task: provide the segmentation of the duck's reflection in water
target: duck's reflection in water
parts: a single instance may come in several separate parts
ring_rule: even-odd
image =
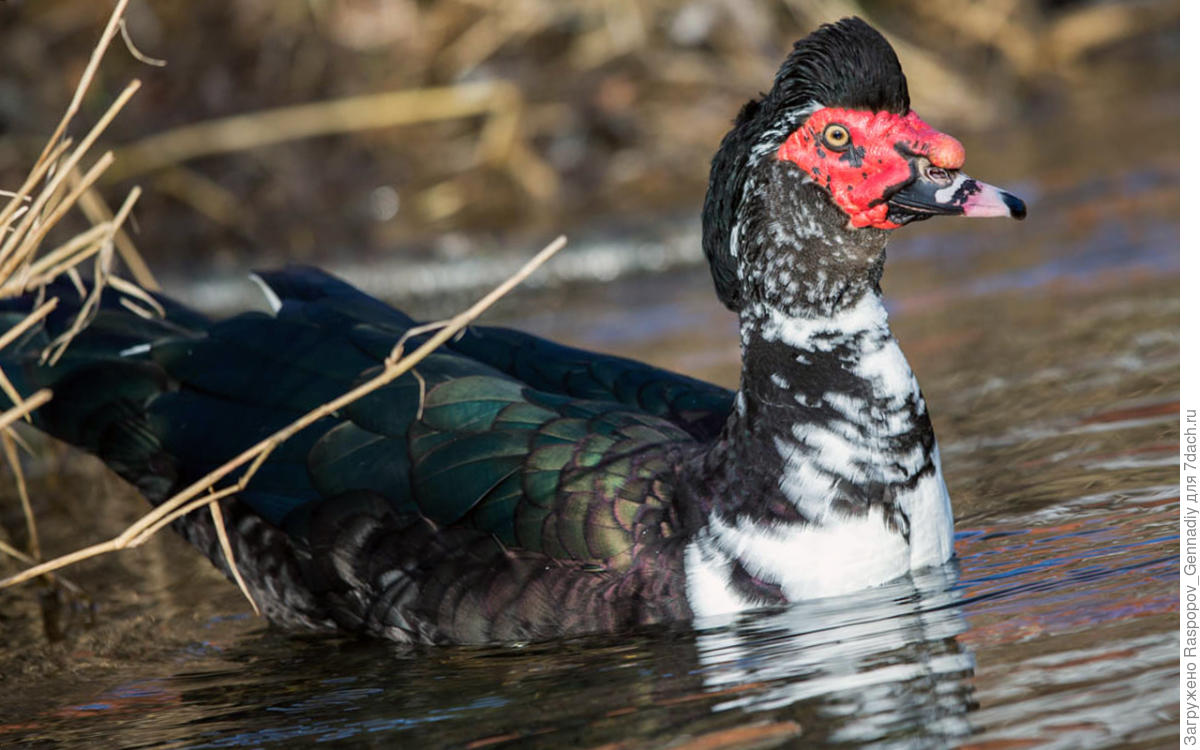
[[[180,673],[156,684],[153,691],[175,707],[168,713],[96,711],[88,732],[105,731],[130,746],[186,736],[190,747],[287,746],[302,738],[356,741],[366,738],[407,747],[486,747],[514,743],[522,748],[617,747],[638,750],[675,745],[732,748],[772,746],[945,747],[970,735],[972,657],[956,639],[966,629],[954,570],[947,567],[854,595],[800,603],[785,610],[748,614],[728,622],[707,620],[697,630],[682,626],[646,632],[512,647],[396,649],[374,642],[296,639],[270,634],[241,642],[224,652],[228,670]],[[40,718],[41,732],[77,730],[75,721],[58,727],[51,717]],[[111,690],[91,702],[115,704]]]
[[[962,593],[954,588],[956,573],[952,566],[943,566],[879,588],[841,597],[801,603],[780,611],[727,622],[704,621],[697,642],[705,690],[728,693],[728,699],[711,705],[713,711],[734,710],[785,714],[802,723],[805,742],[918,746],[939,746],[971,734],[967,713],[974,707],[969,679],[974,673],[974,658],[955,638],[967,629],[960,603]]]

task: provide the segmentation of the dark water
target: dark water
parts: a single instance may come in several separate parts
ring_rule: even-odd
[[[804,603],[783,611],[624,636],[520,647],[401,651],[387,645],[289,638],[262,628],[230,588],[171,538],[79,569],[100,610],[63,616],[75,631],[90,617],[97,624],[56,646],[42,640],[31,589],[2,593],[0,622],[9,648],[0,669],[0,744],[33,746],[218,747],[289,746],[297,742],[408,747],[758,748],[813,744],[852,747],[1166,747],[1175,745],[1178,719],[1178,164],[1174,154],[1148,147],[1104,150],[1105,130],[1071,130],[1091,116],[1084,101],[1079,118],[1042,131],[1034,145],[1004,132],[979,137],[999,149],[972,159],[972,173],[1011,186],[1031,200],[1027,223],[943,221],[896,236],[885,281],[896,331],[930,403],[957,517],[957,567],[852,596]],[[637,357],[731,385],[737,374],[734,320],[713,300],[705,270],[695,269],[509,298],[493,317],[567,342]],[[82,509],[58,519],[112,533],[138,509],[115,483],[75,458],[32,477],[47,486],[125,502],[114,519],[97,521]],[[1176,103],[1168,95],[1142,106],[1141,142],[1177,143]]]

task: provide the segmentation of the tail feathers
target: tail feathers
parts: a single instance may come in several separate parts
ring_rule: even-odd
[[[342,310],[355,305],[395,324],[406,318],[323,273],[302,270],[267,274],[296,314],[278,319],[252,312],[215,324],[177,304],[163,300],[164,317],[146,316],[130,308],[130,301],[143,309],[146,303],[106,289],[89,324],[73,338],[63,357],[52,365],[43,359],[47,345],[70,329],[87,298],[70,284],[56,284],[48,292],[59,299],[59,308],[0,353],[0,367],[25,397],[42,388],[53,389],[53,399],[34,416],[37,427],[97,455],[155,503],[293,421],[300,415],[342,393],[380,361],[345,336],[355,323]],[[259,469],[242,500],[270,521],[278,521],[292,509],[317,497],[304,461],[310,448],[333,425],[325,418],[281,445]],[[0,301],[0,326],[14,326],[41,302],[32,296]],[[305,317],[332,320],[333,325],[316,325]]]
[[[7,330],[18,324],[48,298],[58,298],[57,308],[0,352],[0,365],[25,397],[38,388],[52,387],[62,379],[104,362],[123,363],[148,360],[150,347],[154,342],[167,338],[198,338],[211,324],[206,318],[165,298],[158,298],[165,317],[147,310],[144,300],[109,289],[103,290],[96,309],[89,314],[86,327],[72,335],[69,345],[52,363],[47,360],[48,348],[72,330],[84,309],[87,297],[70,284],[60,281],[48,287],[44,294],[30,295],[0,301],[0,331]]]
[[[177,472],[174,460],[166,454],[148,419],[146,405],[174,387],[166,372],[149,357],[152,343],[167,338],[195,339],[210,325],[206,318],[165,298],[156,298],[163,314],[148,310],[146,300],[105,288],[87,326],[74,335],[64,353],[52,364],[46,360],[47,348],[73,327],[86,302],[87,289],[81,291],[72,284],[62,280],[49,286],[44,293],[0,301],[0,330],[8,330],[50,297],[59,299],[55,310],[0,352],[0,366],[19,394],[27,397],[42,387],[53,390],[52,400],[33,415],[38,428],[97,455],[127,480],[139,487],[153,501],[161,500],[175,484]],[[0,391],[0,404],[7,408],[12,401]]]
[[[198,337],[212,324],[207,318],[164,297],[154,295],[161,310],[149,310],[144,299],[107,288],[101,293],[97,307],[88,315],[86,327],[73,335],[69,345],[53,366],[46,365],[43,359],[47,347],[71,330],[85,309],[87,289],[82,292],[71,284],[59,280],[46,288],[45,292],[0,301],[0,331],[7,330],[18,324],[47,299],[58,299],[57,306],[52,312],[0,352],[0,364],[7,370],[15,365],[37,363],[45,374],[38,382],[39,386],[90,361],[130,357],[140,353],[155,341],[168,337]]]
[[[375,325],[387,330],[402,331],[416,324],[412,318],[324,271],[309,266],[291,266],[280,270],[257,271],[254,276],[261,282],[278,317],[282,319],[294,319],[325,326],[345,328],[364,323]]]
[[[155,322],[162,328],[176,332],[202,330],[212,323],[207,317],[163,295],[151,292],[143,293],[153,301],[153,305],[139,295],[129,295],[107,286],[100,295],[98,311],[115,311],[122,316]],[[82,290],[69,280],[60,278],[46,286],[42,292],[0,300],[0,319],[14,323],[49,299],[58,298],[57,308],[45,319],[45,327],[56,334],[65,331],[74,321],[90,293],[91,285],[85,284]],[[138,310],[144,311],[146,315],[138,315]]]

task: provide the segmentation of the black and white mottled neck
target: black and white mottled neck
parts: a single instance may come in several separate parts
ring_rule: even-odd
[[[736,405],[718,441],[701,457],[705,516],[686,554],[689,602],[697,615],[722,613],[765,604],[838,594],[882,583],[920,567],[943,562],[952,555],[953,522],[931,425],[919,386],[891,331],[879,289],[887,233],[881,230],[849,228],[845,218],[801,172],[788,163],[767,163],[749,178],[730,237],[730,251],[737,259],[743,368]]]

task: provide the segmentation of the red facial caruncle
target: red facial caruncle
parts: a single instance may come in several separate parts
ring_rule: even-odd
[[[829,192],[836,204],[848,215],[853,226],[892,229],[901,225],[888,219],[889,200],[900,188],[916,179],[917,159],[925,157],[932,167],[952,171],[960,169],[966,155],[958,140],[929,126],[914,111],[901,115],[885,111],[875,112],[831,107],[817,110],[778,148],[777,157],[795,163]]]

